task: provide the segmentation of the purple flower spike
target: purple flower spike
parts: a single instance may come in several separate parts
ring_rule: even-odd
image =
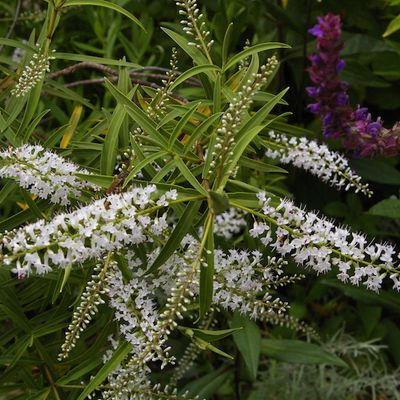
[[[362,157],[379,154],[388,155],[395,155],[400,153],[400,123],[396,124],[391,130],[385,129],[379,117],[375,122],[366,107],[358,107],[355,111],[351,106],[347,92],[348,84],[340,78],[339,74],[345,67],[345,62],[340,57],[340,53],[344,46],[342,38],[340,17],[329,12],[327,15],[318,17],[318,23],[308,31],[317,38],[316,48],[318,52],[309,56],[311,66],[308,71],[311,80],[315,85],[306,88],[308,95],[316,100],[313,104],[309,104],[308,109],[321,118],[324,136],[331,138],[342,138],[347,149]]]

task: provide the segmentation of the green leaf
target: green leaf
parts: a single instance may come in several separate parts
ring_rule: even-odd
[[[125,188],[135,176],[138,172],[154,161],[167,155],[168,153],[164,151],[160,151],[148,156],[147,156],[133,167],[130,171],[129,174],[124,181],[123,186],[123,188]]]
[[[28,52],[33,52],[37,51],[36,49],[28,44],[21,41],[5,38],[0,38],[0,45],[13,47],[15,48],[19,48]]]
[[[229,47],[231,42],[233,29],[234,24],[231,22],[226,29],[223,41],[222,50],[222,63],[225,64],[228,56]]]
[[[182,174],[186,179],[192,186],[194,188],[200,193],[206,196],[208,195],[208,193],[204,187],[200,184],[196,178],[182,160],[182,159],[177,156],[176,155],[175,160],[176,164]]]
[[[244,156],[243,156],[239,159],[238,164],[248,168],[255,169],[253,170],[269,173],[282,173],[287,174],[286,170],[280,167],[266,163],[256,160],[254,160]]]
[[[310,364],[325,364],[332,365],[343,368],[348,368],[347,364],[340,358],[334,354],[329,352],[318,345],[297,340],[285,339],[262,339],[262,354],[275,359],[289,363]]]
[[[286,88],[276,95],[270,100],[253,115],[243,126],[237,133],[237,137],[242,137],[246,132],[255,127],[262,124],[267,117],[275,106],[280,102],[289,89],[290,88]]]
[[[146,113],[142,110],[132,101],[124,94],[114,86],[111,82],[106,79],[105,85],[112,95],[116,98],[117,102],[124,105],[128,113],[134,121],[138,123],[159,145],[167,149],[167,141],[157,129],[155,123],[150,119]]]
[[[351,167],[360,175],[365,179],[380,183],[398,185],[400,184],[400,173],[397,169],[390,165],[386,162],[380,160],[362,159],[358,159],[356,160],[351,160],[350,163]]]
[[[100,163],[100,169],[102,174],[109,175],[113,174],[115,166],[116,153],[118,146],[119,133],[126,116],[126,108],[118,102],[112,116],[103,145]],[[126,82],[129,78],[127,70],[123,69],[120,73],[119,82],[119,87],[127,86]],[[131,92],[126,95],[131,98],[137,88],[133,88]]]
[[[163,264],[167,261],[177,248],[179,248],[181,241],[188,231],[192,228],[192,224],[195,218],[200,207],[201,203],[200,201],[190,201],[187,205],[183,214],[176,225],[167,242],[161,249],[161,250],[157,257],[145,274],[149,274],[154,272]]]
[[[214,122],[219,119],[219,117],[224,113],[220,112],[219,113],[215,113],[211,115],[200,124],[194,131],[185,145],[183,154],[187,154],[194,145],[196,141],[200,139],[201,137]]]
[[[201,263],[200,268],[199,299],[199,321],[208,312],[211,306],[213,298],[214,265],[214,215],[209,212],[207,221],[205,222],[210,224],[207,231],[207,235],[205,249],[205,256],[206,266]]]
[[[205,350],[209,350],[230,360],[231,360],[235,359],[231,355],[221,350],[215,346],[208,342],[202,339],[194,336],[193,341],[200,349]]]
[[[72,61],[85,62],[91,62],[98,63],[104,65],[118,66],[132,68],[140,68],[142,67],[138,64],[121,60],[116,60],[108,58],[99,57],[82,54],[68,53],[59,52],[55,52],[51,54],[55,59],[59,59]]]
[[[189,46],[186,38],[179,34],[169,29],[162,27],[161,29],[187,53],[192,60],[199,65],[209,64],[207,59],[200,50],[193,46]]]
[[[264,129],[266,125],[260,125],[262,126],[257,126],[251,129],[238,139],[233,149],[233,155],[231,156],[231,160],[228,165],[225,165],[222,179],[218,189],[223,188],[228,180],[232,170],[233,170],[240,158],[243,153],[252,140]]]
[[[255,45],[245,49],[232,57],[223,67],[222,71],[226,71],[233,66],[243,59],[257,53],[270,50],[284,48],[288,48],[292,47],[284,43],[274,42],[269,42],[267,43],[263,43]]]
[[[220,112],[221,108],[221,74],[218,74],[216,78],[214,83],[213,96],[213,112],[216,113]]]
[[[261,333],[256,323],[238,312],[235,312],[232,321],[231,326],[235,328],[243,327],[243,329],[234,333],[233,336],[234,341],[246,365],[248,371],[252,380],[255,380],[257,376],[258,367],[261,349]]]
[[[385,37],[386,37],[392,34],[400,29],[400,15],[398,15],[389,23],[385,31],[382,36]]]
[[[63,7],[88,5],[91,6],[98,6],[108,8],[118,12],[132,20],[136,24],[145,31],[145,29],[141,23],[136,17],[126,10],[118,5],[105,0],[67,0],[63,5]]]
[[[192,77],[201,73],[205,73],[214,70],[221,70],[218,66],[210,64],[204,64],[206,65],[201,65],[195,66],[184,72],[180,75],[175,80],[171,85],[169,89],[172,91],[173,90],[182,83],[186,80]]]
[[[103,366],[96,375],[88,384],[80,395],[77,400],[84,400],[90,394],[105,380],[112,370],[114,370],[127,355],[128,355],[132,348],[131,344],[124,342],[115,350],[112,356]]]
[[[179,328],[186,336],[191,337],[196,337],[208,342],[211,342],[220,340],[231,335],[235,332],[240,331],[242,327],[220,330],[211,330],[192,328],[180,326]]]
[[[321,283],[328,286],[338,289],[346,295],[358,301],[368,304],[377,305],[381,305],[386,308],[390,309],[398,313],[400,312],[400,299],[398,293],[391,292],[387,291],[382,291],[378,294],[366,289],[361,287],[357,287],[339,282],[337,279],[322,279]]]
[[[172,149],[172,148],[180,134],[183,132],[184,128],[193,115],[196,110],[199,106],[199,105],[200,104],[196,103],[184,114],[174,128],[174,129],[169,139],[168,144],[169,148]]]
[[[48,109],[44,110],[35,117],[31,123],[27,126],[24,136],[24,143],[26,143],[28,141],[32,134],[35,129],[42,119],[50,110],[51,109]]]
[[[86,174],[78,173],[75,175],[85,181],[95,184],[105,189],[108,189],[111,185],[113,181],[113,176],[109,176],[96,174]]]
[[[209,193],[209,197],[210,207],[214,214],[217,215],[222,213],[227,210],[230,206],[229,202],[229,198],[227,194],[225,193],[220,193],[210,190]]]
[[[379,322],[381,318],[382,312],[382,307],[378,306],[371,305],[359,304],[357,308],[358,308],[358,312],[363,323],[364,328],[364,332],[367,338],[369,338]]]
[[[202,377],[194,380],[187,385],[183,388],[182,393],[187,392],[187,397],[193,397],[198,396],[199,399],[210,399],[210,397],[220,389],[223,384],[227,379],[231,373],[230,371],[226,371],[225,368],[220,368],[219,370],[213,371]]]
[[[102,364],[102,359],[97,357],[95,358],[90,358],[83,361],[78,365],[67,373],[67,374],[61,377],[57,382],[58,384],[63,385],[69,384],[71,382],[78,381],[87,374],[91,372],[98,366]]]
[[[368,213],[374,215],[391,218],[400,218],[400,200],[398,199],[390,199],[390,198],[381,201],[371,207]]]

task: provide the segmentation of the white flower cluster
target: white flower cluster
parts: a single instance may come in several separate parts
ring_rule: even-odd
[[[124,278],[118,268],[114,268],[112,274],[108,276],[108,288],[109,304],[115,311],[115,318],[119,323],[121,334],[125,337],[126,341],[132,344],[133,347],[132,354],[139,354],[144,348],[146,342],[152,340],[154,330],[159,317],[157,306],[154,296],[156,287],[153,283],[141,278],[137,274],[128,282],[124,282]],[[141,273],[145,272],[140,270]]]
[[[52,265],[64,268],[70,265],[101,257],[104,253],[120,249],[127,245],[143,243],[152,241],[152,235],[159,235],[167,226],[164,218],[153,219],[146,215],[144,209],[153,204],[151,196],[156,190],[154,184],[143,188],[136,188],[121,194],[113,194],[95,201],[89,205],[72,212],[60,214],[50,221],[41,220],[4,234],[0,238],[0,259],[4,264],[9,265],[15,263],[16,267],[13,271],[21,277],[28,275],[34,267],[37,274],[43,274],[49,272]]]
[[[396,290],[400,290],[399,269],[395,264],[394,258],[396,254],[393,246],[388,244],[368,243],[365,236],[355,233],[351,233],[346,227],[338,227],[325,218],[318,217],[315,213],[305,211],[297,207],[289,200],[281,200],[277,206],[273,206],[271,200],[264,192],[257,195],[262,203],[263,213],[267,222],[256,222],[250,232],[253,237],[259,237],[265,246],[270,246],[283,256],[290,255],[297,263],[311,268],[319,274],[329,272],[333,266],[339,269],[338,279],[344,282],[350,281],[354,286],[363,283],[369,290],[378,291],[385,277],[390,276]],[[276,226],[275,238],[273,238],[271,224]]]
[[[184,32],[190,36],[194,37],[195,42],[189,42],[188,44],[206,52],[210,49],[214,42],[213,40],[208,40],[210,33],[206,28],[206,24],[203,20],[203,14],[200,13],[196,0],[182,0],[180,1],[176,1],[176,4],[179,9],[179,14],[184,18],[179,22],[184,26],[183,28]]]
[[[240,313],[248,315],[254,319],[261,318],[267,318],[268,314],[278,314],[286,310],[288,304],[283,302],[278,298],[272,298],[269,289],[280,281],[280,276],[283,272],[280,267],[286,264],[282,259],[268,258],[265,262],[261,253],[257,251],[250,252],[245,250],[230,250],[228,254],[221,250],[216,250],[214,255],[215,273],[214,291],[213,302],[220,307],[230,311],[240,311]]]
[[[120,365],[114,369],[108,377],[108,385],[101,392],[102,400],[159,400],[163,399],[174,400],[203,400],[198,397],[188,397],[188,393],[178,393],[177,388],[167,386],[163,387],[159,384],[153,384],[145,370],[142,370],[135,367],[129,367],[125,365]]]
[[[27,189],[33,194],[45,199],[50,198],[51,202],[65,205],[69,204],[69,197],[74,196],[79,198],[82,189],[99,190],[97,186],[81,179],[76,176],[77,173],[85,174],[89,173],[84,169],[80,169],[77,165],[67,161],[55,153],[45,150],[41,145],[24,145],[17,148],[10,148],[0,152],[0,177],[13,179],[17,181],[21,187]]]
[[[309,140],[304,137],[288,137],[283,134],[277,134],[273,131],[269,131],[269,138],[264,143],[271,148],[266,151],[266,156],[274,159],[278,159],[282,164],[292,164],[298,168],[302,168],[334,187],[347,190],[354,188],[356,193],[361,192],[368,196],[373,195],[367,184],[363,184],[360,177],[349,167],[348,160],[337,152],[330,151],[326,145],[320,144],[313,140]]]
[[[228,240],[238,234],[247,226],[247,222],[244,217],[245,213],[244,212],[233,207],[231,207],[226,211],[220,214],[215,217],[214,229],[214,233],[219,236],[221,236]]]
[[[26,65],[18,79],[16,86],[12,89],[11,94],[17,97],[24,96],[44,78],[46,72],[50,72],[50,61],[53,57],[49,56],[48,54],[43,52],[38,47],[37,51],[33,55],[31,60],[28,65]]]

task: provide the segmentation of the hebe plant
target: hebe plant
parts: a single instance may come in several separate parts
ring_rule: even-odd
[[[295,284],[304,275],[284,272],[289,261],[312,269],[319,274],[335,269],[339,280],[378,291],[385,278],[400,289],[394,248],[388,244],[368,243],[365,236],[338,226],[321,216],[294,205],[274,183],[288,172],[268,161],[272,158],[304,168],[335,187],[371,195],[370,190],[349,167],[345,157],[301,136],[303,131],[285,122],[286,115],[272,114],[288,89],[274,95],[266,91],[280,64],[273,50],[289,47],[281,43],[253,44],[230,56],[232,25],[227,29],[223,43],[213,43],[206,21],[195,0],[178,1],[176,5],[184,33],[162,28],[181,50],[171,49],[171,69],[164,71],[161,85],[135,79],[137,72],[147,70],[130,62],[53,52],[52,41],[68,7],[86,5],[112,8],[140,27],[140,22],[126,10],[105,0],[50,0],[45,24],[36,39],[34,31],[26,44],[3,38],[0,43],[21,48],[27,53],[15,72],[8,70],[10,81],[2,95],[0,173],[4,183],[0,196],[3,203],[21,193],[23,209],[1,223],[2,318],[7,325],[0,338],[4,354],[2,388],[7,396],[24,399],[83,399],[87,397],[109,399],[188,399],[208,396],[200,387],[179,384],[201,351],[214,352],[224,380],[234,359],[220,341],[233,335],[240,344],[241,330],[254,330],[254,320],[269,324],[285,325],[313,339],[318,336],[314,329],[286,314],[290,305],[279,297],[280,287]],[[115,106],[102,109],[89,103],[78,93],[56,81],[82,68],[95,68],[110,76],[102,81]],[[61,102],[77,102],[67,126],[46,128],[45,96],[53,96]],[[258,357],[247,357],[245,347],[238,344],[250,374],[256,376]],[[53,65],[64,59],[81,62],[54,72]],[[194,65],[182,72],[178,61],[184,52]],[[93,113],[79,124],[83,105]],[[343,361],[331,354],[335,364],[343,367]],[[259,343],[255,339],[252,351],[259,352]],[[188,84],[196,90],[182,91]]]

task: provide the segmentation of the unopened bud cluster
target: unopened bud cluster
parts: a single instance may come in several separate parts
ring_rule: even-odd
[[[266,145],[271,147],[266,151],[266,156],[272,158],[279,160],[282,164],[292,164],[297,167],[308,171],[322,180],[339,189],[348,190],[354,188],[356,193],[359,192],[371,197],[372,193],[367,184],[361,182],[361,177],[356,174],[350,167],[347,159],[337,152],[330,151],[326,145],[320,144],[313,140],[309,140],[304,137],[288,137],[283,134],[277,134],[273,131],[270,131]]]
[[[104,265],[98,264],[94,269],[93,274],[80,298],[80,303],[73,313],[71,322],[65,335],[65,341],[61,348],[61,352],[58,358],[61,360],[67,357],[69,353],[75,346],[80,334],[87,326],[98,311],[98,306],[106,302],[101,297],[108,292],[107,283],[107,271],[109,267],[109,263],[107,261]]]
[[[46,72],[50,72],[50,60],[54,58],[47,53],[38,48],[37,51],[33,55],[31,60],[28,65],[26,65],[18,79],[16,85],[10,93],[16,97],[24,96],[44,78]]]
[[[53,152],[46,150],[41,145],[24,145],[20,147],[7,149],[0,152],[0,177],[14,179],[23,188],[43,199],[49,198],[51,202],[66,205],[70,203],[70,197],[80,197],[83,189],[98,191],[99,187],[84,180],[78,177],[77,174],[89,174],[87,171],[68,161]]]
[[[179,9],[179,14],[183,19],[179,22],[183,25],[183,29],[185,33],[193,38],[194,42],[187,43],[192,46],[196,46],[199,50],[207,51],[210,49],[214,42],[213,40],[209,40],[210,32],[207,30],[205,22],[203,20],[204,16],[200,12],[196,0],[183,0],[181,1],[177,1],[176,4]]]

